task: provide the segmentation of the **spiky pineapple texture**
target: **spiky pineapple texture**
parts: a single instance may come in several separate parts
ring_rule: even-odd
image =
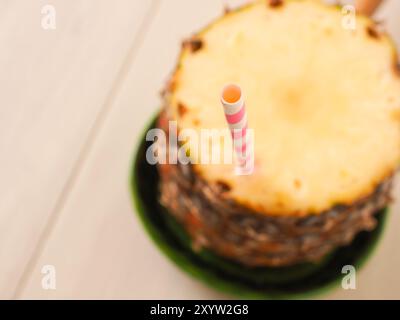
[[[170,118],[178,121],[179,129],[226,128],[226,123],[219,99],[222,86],[234,82],[241,86],[245,95],[250,128],[254,129],[256,168],[252,176],[236,176],[231,165],[195,165],[194,170],[211,184],[223,181],[231,187],[229,197],[238,202],[267,214],[278,215],[303,215],[322,212],[337,204],[351,204],[372,193],[380,182],[395,172],[400,160],[400,77],[397,67],[397,53],[389,36],[377,30],[373,21],[363,16],[357,17],[357,30],[343,29],[341,10],[314,0],[286,0],[277,5],[270,5],[270,1],[262,0],[226,14],[197,35],[184,46],[166,101]],[[193,156],[198,156],[195,149],[190,151]],[[180,112],[183,105],[185,112]]]

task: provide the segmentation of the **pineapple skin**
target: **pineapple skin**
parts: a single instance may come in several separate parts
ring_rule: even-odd
[[[393,177],[388,178],[379,185],[372,194],[365,198],[358,200],[351,205],[338,205],[317,215],[311,215],[302,217],[294,216],[269,216],[233,201],[227,197],[228,186],[221,183],[217,186],[211,185],[195,172],[193,166],[178,164],[159,164],[158,169],[160,180],[160,202],[167,210],[183,227],[191,237],[193,250],[199,251],[205,248],[210,250],[221,256],[246,266],[253,267],[278,267],[289,266],[307,262],[318,262],[331,252],[338,247],[348,245],[360,231],[372,231],[376,225],[375,214],[387,206],[391,199],[390,193]],[[164,111],[159,118],[159,127],[167,131],[167,119]]]

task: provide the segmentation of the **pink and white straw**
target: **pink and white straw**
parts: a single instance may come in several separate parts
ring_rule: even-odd
[[[234,148],[236,153],[239,166],[237,172],[242,175],[249,174],[253,171],[254,163],[253,146],[248,127],[246,108],[244,99],[241,88],[239,86],[232,84],[224,86],[221,97],[221,102],[223,106],[226,119],[231,132]]]

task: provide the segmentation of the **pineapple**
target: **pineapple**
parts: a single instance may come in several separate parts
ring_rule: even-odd
[[[239,83],[245,93],[250,128],[255,132],[255,157],[258,165],[253,177],[235,176],[231,167],[223,165],[196,165],[196,172],[212,183],[222,179],[232,187],[231,196],[238,201],[274,215],[300,215],[322,212],[337,203],[349,204],[370,194],[382,180],[393,174],[400,160],[400,80],[394,46],[387,35],[378,33],[372,21],[364,17],[358,17],[356,31],[342,29],[340,10],[326,6],[316,1],[279,1],[280,5],[269,5],[269,1],[264,0],[228,14],[197,35],[193,46],[185,46],[174,78],[174,88],[167,102],[180,128],[227,128],[219,100],[221,88],[227,83]],[[180,117],[178,105],[186,108],[186,113]]]
[[[178,66],[166,90],[164,118],[177,121],[179,130],[223,129],[227,126],[219,99],[222,86],[228,83],[237,83],[242,87],[246,101],[249,127],[255,131],[254,151],[256,168],[251,176],[237,176],[231,164],[193,164],[189,170],[181,165],[161,171],[163,203],[185,224],[196,241],[248,265],[285,265],[321,257],[336,246],[348,243],[359,231],[374,228],[374,212],[388,204],[391,179],[400,163],[400,78],[395,47],[388,35],[380,31],[372,20],[364,16],[357,16],[355,31],[343,28],[341,9],[315,0],[260,0],[226,14],[184,43]],[[235,215],[255,221],[253,233],[249,238],[247,254],[243,254],[243,245],[226,240],[222,234],[242,232],[232,219]],[[218,218],[224,224],[209,225],[210,215]],[[278,236],[267,230],[267,224],[276,226]],[[194,228],[187,215],[198,217]],[[309,245],[304,242],[311,234],[316,240]],[[188,170],[193,184],[187,188]],[[186,202],[179,204],[177,197],[186,198]],[[189,150],[192,157],[198,156],[194,150]],[[259,249],[254,249],[254,243],[259,243]],[[200,209],[198,203],[207,204]],[[316,224],[308,223],[311,218]]]

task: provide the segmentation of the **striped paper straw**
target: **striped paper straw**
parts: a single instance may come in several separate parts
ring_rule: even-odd
[[[240,86],[232,84],[224,86],[221,97],[221,102],[223,106],[226,119],[232,136],[234,148],[236,153],[240,171],[239,174],[248,174],[252,172],[254,163],[252,146],[252,142],[248,133],[248,127],[246,109],[243,95]]]

